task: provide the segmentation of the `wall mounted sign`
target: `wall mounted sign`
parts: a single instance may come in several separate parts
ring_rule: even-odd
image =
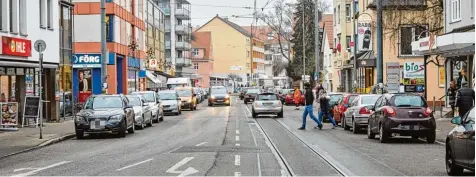
[[[141,65],[140,64],[140,60],[138,59],[129,57],[127,61],[128,67],[136,68],[139,69]]]
[[[358,41],[357,43],[358,45],[357,50],[360,51],[367,51],[372,50],[372,23],[371,21],[367,21],[365,22],[358,22],[357,25],[357,31],[358,35],[357,37]]]
[[[79,54],[73,54],[73,58],[72,65],[73,63],[73,68],[101,68],[101,63],[102,61],[101,54],[81,54],[77,53]]]
[[[31,55],[31,41],[29,40],[17,38],[8,37],[6,36],[2,36],[2,54],[4,55],[19,56],[26,57],[30,57]]]

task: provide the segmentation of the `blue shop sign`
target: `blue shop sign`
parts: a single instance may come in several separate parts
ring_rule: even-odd
[[[73,68],[101,68],[101,63],[102,61],[101,54],[73,54],[73,58],[72,62]]]
[[[135,58],[130,58],[132,57],[128,58],[127,63],[128,61],[128,67],[136,68],[139,69],[140,67],[140,60]]]

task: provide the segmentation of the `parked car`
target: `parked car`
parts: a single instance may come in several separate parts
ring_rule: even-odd
[[[160,102],[163,107],[163,110],[164,114],[173,114],[177,115],[181,114],[182,108],[181,100],[178,94],[175,90],[164,90],[158,92]]]
[[[190,109],[192,111],[197,109],[196,95],[192,87],[176,87],[175,89],[179,96],[180,99],[181,97],[182,105],[181,103],[182,108]]]
[[[369,139],[375,139],[375,134],[379,134],[380,143],[386,143],[391,137],[398,136],[410,136],[414,139],[418,139],[420,137],[426,137],[426,141],[429,143],[435,143],[436,122],[432,112],[425,99],[421,96],[417,94],[407,93],[397,93],[389,94],[387,93],[380,97],[376,102],[374,106],[371,110],[372,112],[369,118],[367,134]]]
[[[248,102],[252,102],[254,101],[256,96],[261,93],[260,89],[258,88],[251,88],[247,90],[244,97],[244,104],[247,104]]]
[[[224,104],[228,106],[230,106],[230,96],[227,92],[226,88],[222,87],[214,87],[210,89],[210,96],[208,99],[208,106],[212,106],[216,104]]]
[[[337,104],[342,98],[344,95],[344,93],[330,93],[326,95],[329,96],[330,100],[329,101],[329,111],[330,115],[334,115],[334,108]],[[328,119],[325,115],[323,118],[323,121],[329,120]],[[336,123],[337,125],[337,122]]]
[[[240,92],[239,96],[240,100],[243,100],[247,90],[250,88],[248,87],[243,87]]]
[[[164,119],[163,109],[161,105],[158,97],[156,92],[154,91],[141,91],[137,92],[130,93],[133,94],[142,95],[145,99],[149,105],[152,111],[153,119],[152,119],[154,123],[158,123],[159,121],[163,121]]]
[[[61,92],[59,93],[60,97],[60,116],[64,117],[66,115],[72,115],[73,111],[72,93],[70,92]],[[64,97],[63,95],[64,93]]]
[[[129,104],[129,100],[123,95],[121,94],[119,95],[93,95],[89,97],[80,112],[77,113],[74,119],[76,138],[81,140],[84,136],[84,134],[103,133],[117,133],[121,137],[126,137],[126,130],[129,133],[135,133],[134,119],[135,115],[134,114],[133,106]]]
[[[288,99],[287,97],[289,97],[289,99],[291,99],[293,95],[288,93],[295,90],[291,89],[282,89],[279,93],[278,91],[278,95],[283,104],[287,101],[285,100]]]
[[[287,105],[293,105],[294,103],[294,94],[295,90],[293,89],[286,89],[289,90],[286,95],[285,98],[284,104]],[[300,104],[303,105],[304,103],[304,98],[305,98],[302,90],[300,90],[301,94],[301,96],[299,100]]]
[[[344,117],[344,113],[348,107],[349,107],[351,102],[359,95],[357,94],[344,94],[342,98],[336,103],[337,105],[333,107],[333,114],[336,124],[342,123],[342,118]],[[343,123],[342,125],[344,125]]]
[[[353,132],[355,134],[360,132],[361,128],[366,127],[367,127],[368,122],[368,118],[371,114],[370,110],[375,104],[377,100],[381,95],[366,94],[364,95],[360,95],[353,99],[353,100],[349,105],[342,118],[342,127],[346,130],[350,130],[351,127]]]
[[[475,131],[474,125],[475,123],[475,108],[473,107],[467,114],[462,117],[454,117],[450,122],[456,125],[451,132],[447,135],[446,140],[446,157],[445,155],[446,169],[448,175],[452,176],[463,175],[464,168],[474,172],[475,170]]]
[[[146,125],[148,126],[152,126],[152,111],[149,105],[146,101],[144,97],[140,95],[126,95],[127,99],[129,100],[129,104],[133,106],[134,114],[135,114],[135,118],[134,123],[135,121],[135,126],[140,129],[144,129]]]
[[[277,95],[273,93],[259,93],[261,94],[257,94],[256,98],[252,105],[252,117],[256,119],[259,114],[275,114],[278,118],[282,118],[283,116],[283,106]]]

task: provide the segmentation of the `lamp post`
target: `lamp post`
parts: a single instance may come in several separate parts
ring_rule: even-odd
[[[132,50],[132,56],[135,60],[135,54],[136,50],[138,47],[137,43],[136,43],[133,39],[130,44],[128,46],[130,50],[131,52]],[[135,85],[134,83],[135,88],[134,86],[135,91],[137,91],[137,71],[134,71],[134,79]]]

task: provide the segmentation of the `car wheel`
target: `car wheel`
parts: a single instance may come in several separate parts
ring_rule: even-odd
[[[257,115],[253,109],[252,111],[252,116],[253,118],[257,118]]]
[[[464,170],[465,169],[461,167],[454,163],[454,158],[452,154],[452,151],[448,142],[446,145],[446,150],[445,161],[447,174],[451,176],[460,176],[463,174]]]
[[[381,143],[385,143],[387,142],[389,138],[388,134],[385,130],[383,125],[380,125],[379,128],[379,139]]]
[[[134,126],[130,126],[132,127],[127,130],[128,132],[128,133],[132,134],[135,133],[135,126],[133,125]]]
[[[244,100],[244,104],[247,104],[246,100],[245,102]]]
[[[344,130],[350,130],[350,126],[348,126],[345,120],[345,116],[344,119],[344,123],[343,124]]]
[[[428,134],[427,133],[426,139],[427,143],[431,144],[435,143],[436,139],[436,133],[434,130],[432,131]]]
[[[279,118],[283,118],[283,108],[280,113],[278,113],[277,117]]]
[[[84,131],[76,130],[76,138],[79,139],[84,139]]]
[[[415,140],[419,138],[419,136],[411,136],[411,138]]]
[[[159,121],[164,121],[164,113],[162,111],[161,118],[160,116]]]
[[[367,131],[367,135],[368,139],[375,139],[375,135],[371,130],[371,126],[372,125],[368,124]]]
[[[123,138],[126,137],[127,125],[124,119],[124,122],[123,122],[121,127],[118,133],[119,137]]]
[[[212,107],[214,105],[212,103],[208,103],[208,106]]]
[[[353,124],[352,129],[353,134],[358,134],[360,131],[360,129],[357,125],[354,119],[352,119],[352,126]]]
[[[141,130],[144,129],[145,126],[144,125],[145,121],[144,116],[143,114],[142,117],[141,125],[138,127],[140,131]]]
[[[153,125],[152,117],[152,113],[150,113],[150,117],[149,122],[147,125],[147,126],[152,127]]]

